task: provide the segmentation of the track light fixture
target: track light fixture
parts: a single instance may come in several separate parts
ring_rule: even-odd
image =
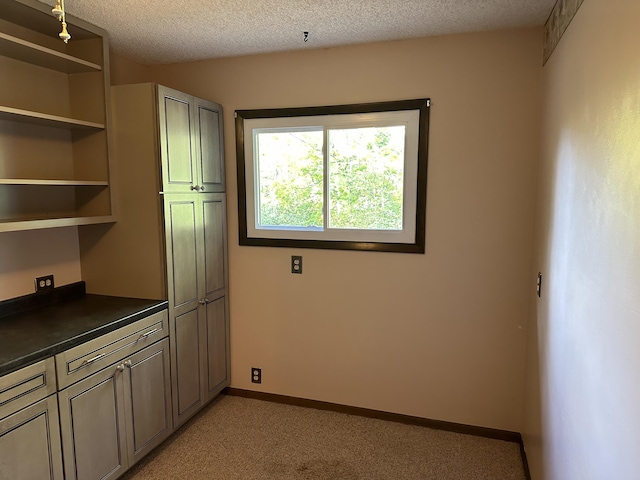
[[[61,22],[62,29],[58,36],[66,43],[71,39],[71,35],[67,32],[67,25],[65,17],[64,0],[56,0],[55,5],[52,10],[52,14]]]

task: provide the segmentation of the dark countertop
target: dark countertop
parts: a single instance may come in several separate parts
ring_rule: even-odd
[[[80,293],[77,288],[74,295],[59,296],[53,301],[34,304],[33,295],[22,297],[28,305],[27,309],[16,308],[16,302],[11,301],[0,302],[0,375],[7,374],[110,332],[167,308],[167,301],[84,294],[84,284]]]

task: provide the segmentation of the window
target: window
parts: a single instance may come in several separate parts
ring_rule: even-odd
[[[421,99],[360,105],[236,111],[236,139],[238,174],[239,223],[239,239],[241,245],[350,249],[424,253],[429,99]]]

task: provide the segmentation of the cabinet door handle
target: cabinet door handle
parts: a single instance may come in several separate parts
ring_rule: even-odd
[[[196,185],[191,185],[191,190],[199,191],[200,190],[200,186]]]
[[[205,298],[201,300],[200,299],[198,303],[201,305],[207,305],[213,302],[207,298]]]
[[[132,368],[132,361],[130,360],[128,360],[124,362],[124,366],[126,366],[128,368]]]
[[[123,364],[116,366],[116,370],[119,372],[123,372],[125,369],[125,368],[124,364]]]
[[[205,187],[204,186],[200,186],[200,191],[204,191],[205,189]]]
[[[105,354],[107,353],[103,353],[96,355],[96,356],[89,359],[84,360],[81,365],[82,366],[90,364],[107,355]]]
[[[159,328],[155,328],[155,329],[140,335],[137,340],[138,341],[144,340],[153,334],[161,330]]]

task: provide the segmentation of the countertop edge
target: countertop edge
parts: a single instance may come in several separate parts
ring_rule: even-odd
[[[86,342],[94,339],[128,325],[151,315],[165,310],[168,306],[167,300],[157,300],[158,303],[116,320],[52,345],[44,349],[33,352],[0,365],[0,377],[14,372],[69,349]]]

